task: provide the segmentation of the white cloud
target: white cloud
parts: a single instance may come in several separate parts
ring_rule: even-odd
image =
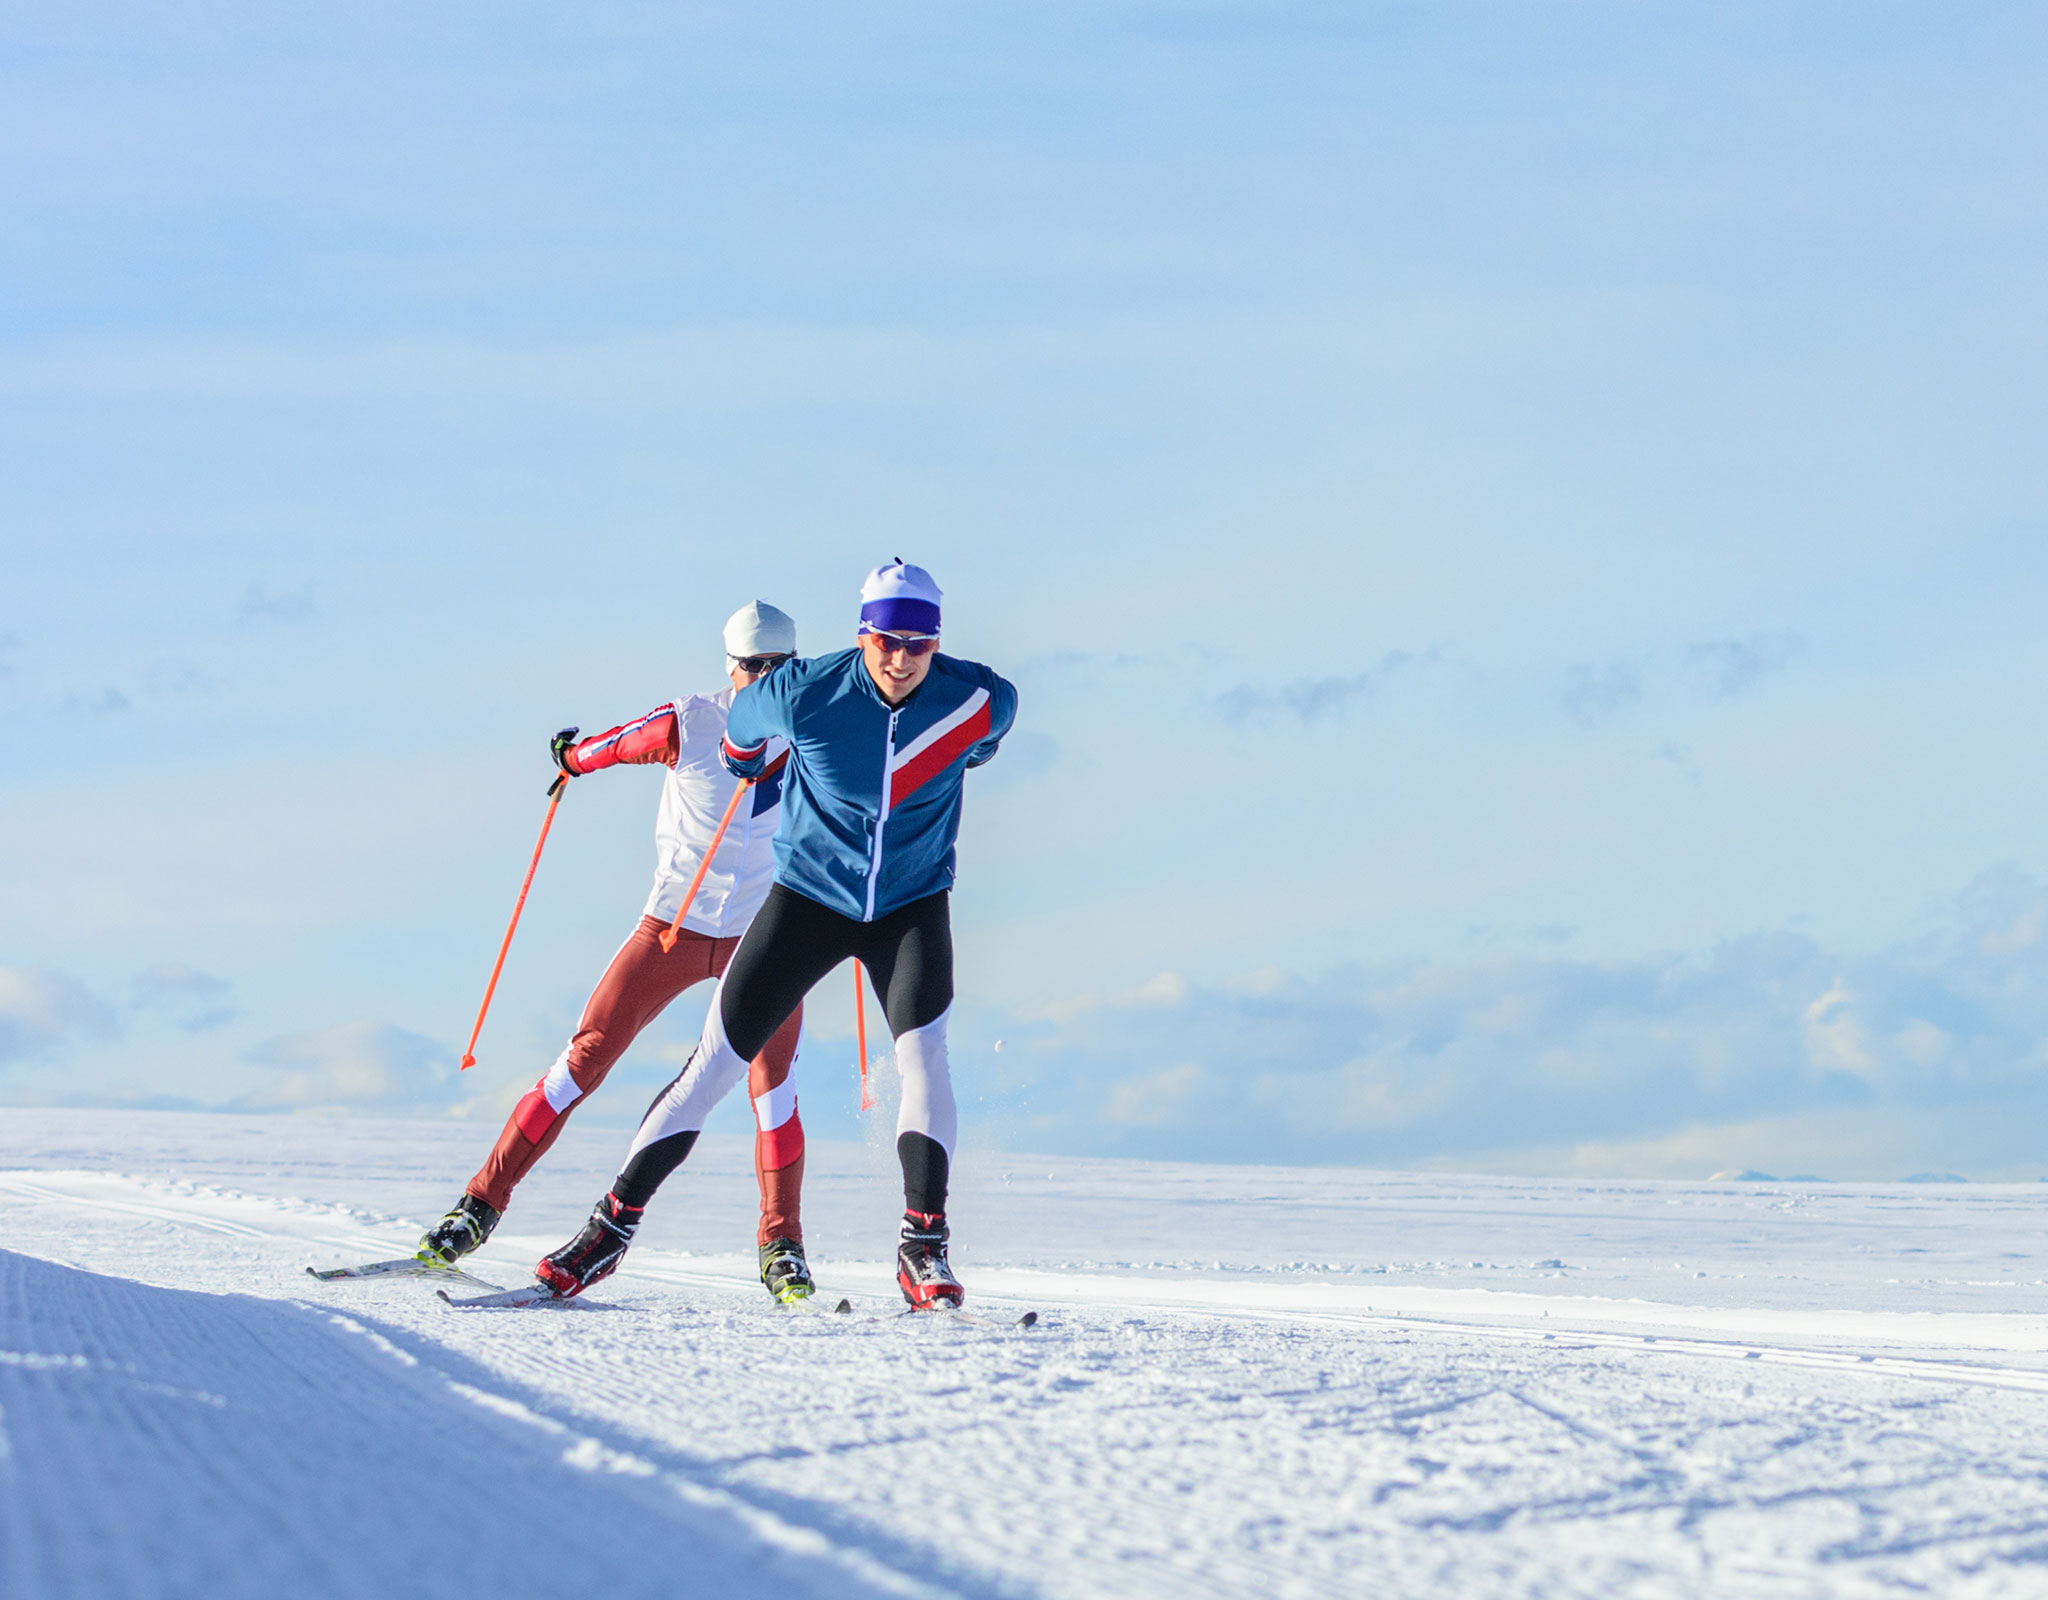
[[[1802,1034],[1809,1060],[1818,1066],[1867,1077],[1875,1075],[1877,1065],[1851,991],[1839,981],[1807,1005],[1802,1020]]]
[[[1913,1170],[2006,1171],[2036,1159],[2014,1127],[2038,1128],[2048,1113],[2048,942],[2015,935],[2048,911],[2048,888],[2018,873],[1987,874],[1954,902],[1941,935],[1858,962],[1840,962],[1800,935],[1762,934],[1698,955],[1604,963],[1531,955],[1337,970],[1315,978],[1264,969],[1236,982],[1203,985],[1171,973],[1115,997],[1091,997],[1004,1021],[1005,1048],[988,1095],[1011,1109],[999,1137],[1072,1149],[1167,1156],[1695,1175],[1735,1165],[1853,1177],[1900,1177]]]
[[[1122,1126],[1163,1127],[1179,1119],[1195,1096],[1209,1084],[1201,1066],[1187,1063],[1123,1080],[1111,1087],[1104,1114],[1107,1121]]]
[[[108,1037],[115,1031],[114,1014],[76,981],[54,972],[0,966],[0,1063],[41,1054],[78,1037]]]
[[[1187,979],[1177,972],[1164,971],[1134,988],[1108,995],[1090,993],[1032,1008],[1026,1015],[1035,1020],[1066,1023],[1090,1012],[1106,1009],[1119,1010],[1184,1004],[1192,994]]]
[[[244,1059],[273,1075],[266,1087],[242,1099],[242,1108],[303,1110],[384,1109],[453,1103],[456,1091],[456,1064],[453,1054],[432,1041],[388,1023],[357,1021],[317,1030],[273,1038],[247,1051]]]
[[[236,1011],[229,999],[232,986],[226,981],[181,962],[159,962],[137,976],[130,987],[137,1010],[165,1013],[187,1032],[209,1031],[231,1020]]]

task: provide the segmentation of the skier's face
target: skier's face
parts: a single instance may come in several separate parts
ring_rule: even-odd
[[[863,633],[856,636],[867,671],[885,700],[892,705],[900,704],[922,684],[936,653],[936,638],[918,654],[911,654],[900,641],[887,634]]]

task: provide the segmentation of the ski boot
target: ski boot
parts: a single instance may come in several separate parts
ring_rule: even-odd
[[[781,1304],[792,1305],[807,1299],[813,1294],[814,1287],[800,1240],[784,1237],[759,1246],[761,1278],[771,1294]]]
[[[943,1213],[931,1214],[906,1210],[900,1234],[898,1284],[913,1309],[924,1310],[960,1306],[965,1291],[951,1271],[946,1253],[949,1230]]]
[[[560,1298],[572,1297],[613,1272],[638,1228],[645,1207],[626,1206],[608,1192],[595,1208],[579,1234],[566,1245],[541,1260],[535,1269],[537,1278]]]
[[[424,1234],[416,1250],[416,1259],[427,1265],[453,1267],[460,1258],[472,1252],[487,1240],[500,1219],[502,1213],[466,1192],[453,1209]]]

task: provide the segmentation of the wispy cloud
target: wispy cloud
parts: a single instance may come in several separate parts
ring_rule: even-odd
[[[1700,781],[1702,774],[1690,747],[1673,741],[1666,741],[1656,752],[1657,758],[1673,767],[1690,781],[1696,784]]]
[[[1234,984],[1200,984],[1170,972],[1124,994],[1089,996],[1008,1022],[1000,1065],[1008,1140],[1117,1153],[1397,1165],[1556,1166],[1603,1147],[1622,1171],[1678,1156],[1706,1170],[1788,1162],[1783,1142],[1755,1149],[1742,1129],[1800,1126],[1808,1145],[1791,1170],[1880,1178],[2020,1159],[2008,1130],[2048,1118],[2048,886],[2012,871],[1985,876],[1953,904],[1942,936],[1863,960],[1840,960],[1794,933],[1762,933],[1698,955],[1604,963],[1535,954],[1335,971],[1315,978],[1266,969]],[[1883,1151],[1901,1170],[1847,1170]]]
[[[75,691],[65,697],[66,710],[75,715],[104,716],[119,715],[133,708],[129,695],[114,687],[106,687],[95,691]]]
[[[1598,727],[1639,701],[1668,706],[1673,694],[1722,702],[1740,698],[1768,679],[1786,671],[1800,655],[1804,643],[1796,634],[1756,632],[1690,644],[1675,654],[1664,652],[1575,664],[1567,670],[1559,698],[1565,712],[1583,728]],[[1668,760],[1676,747],[1667,745],[1658,755]]]
[[[1787,633],[1753,634],[1705,642],[1688,647],[1683,660],[1683,672],[1687,679],[1716,699],[1733,699],[1747,692],[1763,679],[1786,670],[1799,653],[1803,642],[1795,635]]]
[[[1216,705],[1226,720],[1236,724],[1283,714],[1306,722],[1337,713],[1377,694],[1393,677],[1438,659],[1440,648],[1420,653],[1397,650],[1386,653],[1372,666],[1357,674],[1294,679],[1272,684],[1241,683],[1217,697]]]
[[[229,999],[232,987],[228,982],[183,963],[169,962],[155,964],[136,977],[131,986],[132,1001],[139,1011],[165,1013],[181,1028],[189,1032],[202,1032],[217,1028],[233,1018],[236,1010]]]
[[[1640,663],[1628,660],[1616,660],[1604,663],[1580,663],[1568,669],[1561,699],[1567,714],[1582,726],[1591,728],[1642,697],[1644,685],[1643,669]]]
[[[154,695],[177,696],[211,693],[216,687],[212,679],[201,669],[189,661],[165,660],[157,663],[150,669],[145,681],[146,690]]]
[[[251,579],[238,604],[237,615],[245,621],[297,622],[310,618],[316,611],[317,580],[309,579],[293,588],[278,589],[259,579]]]
[[[0,967],[0,1063],[42,1055],[74,1040],[109,1038],[117,1029],[114,1012],[76,981],[52,971]]]
[[[997,758],[984,768],[978,769],[974,782],[978,792],[1043,776],[1058,764],[1060,749],[1058,742],[1046,734],[1026,729],[1014,731],[1005,738]]]
[[[453,1103],[456,1066],[452,1053],[432,1041],[391,1024],[364,1020],[269,1039],[245,1052],[245,1061],[272,1074],[266,1086],[238,1102],[243,1109],[291,1110],[395,1109]]]

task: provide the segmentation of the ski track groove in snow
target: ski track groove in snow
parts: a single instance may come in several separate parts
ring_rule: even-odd
[[[1548,1286],[1549,1317],[1508,1312],[1557,1271],[1503,1207],[1472,1208],[1470,1256],[1532,1261],[1482,1290],[1372,1285],[1361,1269],[1299,1275],[1059,1272],[1004,1238],[1019,1266],[962,1267],[977,1305],[1038,1305],[1039,1330],[773,1312],[730,1235],[752,1174],[707,1158],[668,1236],[730,1255],[681,1257],[648,1234],[598,1304],[454,1317],[417,1282],[308,1286],[304,1264],[401,1250],[477,1153],[478,1129],[391,1133],[370,1170],[298,1189],[363,1130],[270,1119],[261,1173],[206,1146],[198,1118],[131,1119],[111,1176],[76,1159],[100,1137],[93,1113],[38,1113],[63,1139],[31,1175],[0,1142],[0,1242],[101,1275],[0,1255],[0,1272],[54,1275],[29,1294],[0,1279],[0,1574],[8,1594],[467,1593],[456,1578],[489,1570],[494,1590],[560,1589],[539,1552],[550,1530],[618,1526],[576,1584],[601,1592],[1208,1596],[2040,1596],[2048,1583],[2048,1374],[2036,1359],[2032,1295],[1983,1296],[1991,1275],[1958,1254],[1942,1316],[1919,1316],[1916,1296],[1862,1289],[1869,1316],[1846,1314],[1835,1291],[1808,1313],[1783,1289],[1753,1313],[1731,1292],[1705,1309]],[[1232,1208],[1194,1202],[1246,1180],[1222,1168],[1133,1172],[1129,1224],[1197,1252]],[[554,1202],[539,1182],[476,1270],[515,1283],[590,1197],[589,1173],[576,1169]],[[247,1584],[178,1589],[163,1549],[197,1502],[212,1508]],[[1534,1185],[1528,1210],[1577,1211],[1650,1255],[1664,1193],[1603,1187],[1607,1212]],[[51,1543],[61,1484],[109,1474],[124,1515],[82,1542]],[[1936,1253],[1943,1221],[2024,1215],[1995,1193],[1978,1211],[1880,1194],[1867,1207]],[[887,1303],[888,1264],[818,1252],[822,1282],[873,1309]],[[877,1220],[814,1179],[813,1233],[876,1247]],[[440,1565],[410,1555],[446,1506],[477,1516]],[[328,1408],[380,1419],[323,1454]],[[1864,1249],[1863,1213],[1830,1196],[1845,1252]],[[168,1295],[145,1315],[125,1300],[174,1281],[228,1293]],[[336,1546],[391,1555],[377,1580],[326,1553]],[[1397,1214],[1423,1181],[1387,1179],[1381,1192]],[[1348,1309],[1398,1293],[1422,1313]],[[1798,1278],[1748,1259],[1756,1284]],[[37,1305],[97,1309],[54,1323]],[[1743,1325],[1794,1337],[1752,1343]]]

